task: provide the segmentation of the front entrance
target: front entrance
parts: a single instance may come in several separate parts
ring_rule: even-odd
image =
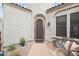
[[[34,36],[35,42],[44,42],[45,38],[45,19],[44,15],[40,14],[37,14],[35,17],[35,31],[34,29],[35,38]]]
[[[37,20],[36,29],[36,39],[43,39],[43,21],[40,19]]]
[[[43,42],[44,40],[44,36],[43,25],[43,21],[40,19],[38,19],[36,23],[36,40],[34,41],[39,42]]]

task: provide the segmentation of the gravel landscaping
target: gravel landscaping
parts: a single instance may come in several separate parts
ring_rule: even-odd
[[[66,51],[62,48],[57,48],[50,42],[46,42],[46,44],[52,56],[66,56]]]
[[[20,44],[17,44],[15,45],[16,47],[17,48],[11,51],[8,51],[8,47],[4,48],[5,54],[5,56],[27,56],[29,52],[33,42],[27,42],[23,48]]]

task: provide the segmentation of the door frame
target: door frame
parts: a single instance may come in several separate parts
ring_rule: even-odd
[[[38,40],[36,38],[36,28],[37,30],[36,25],[38,20],[41,19],[43,22],[43,40],[45,40],[45,18],[42,14],[41,18],[40,16],[35,16],[34,25],[34,40]]]
[[[36,26],[35,24],[36,28],[35,34],[36,34],[35,37],[37,39],[44,39],[44,33],[43,24],[43,20],[42,19],[38,19],[36,22]],[[41,31],[42,29],[42,33],[40,35],[42,35],[41,38],[36,37],[39,36],[39,34],[36,33],[38,32],[40,31],[38,31],[39,27],[38,25],[39,23],[40,20],[42,24],[40,24],[42,26]]]

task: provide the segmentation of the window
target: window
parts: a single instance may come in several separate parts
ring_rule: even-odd
[[[67,15],[63,15],[61,16],[57,16],[56,19],[56,36],[66,37],[66,25]]]
[[[79,38],[79,12],[74,13],[70,14],[70,37],[75,38]]]

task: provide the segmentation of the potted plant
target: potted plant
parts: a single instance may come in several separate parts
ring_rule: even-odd
[[[20,44],[21,46],[25,46],[26,41],[24,37],[20,39]]]

